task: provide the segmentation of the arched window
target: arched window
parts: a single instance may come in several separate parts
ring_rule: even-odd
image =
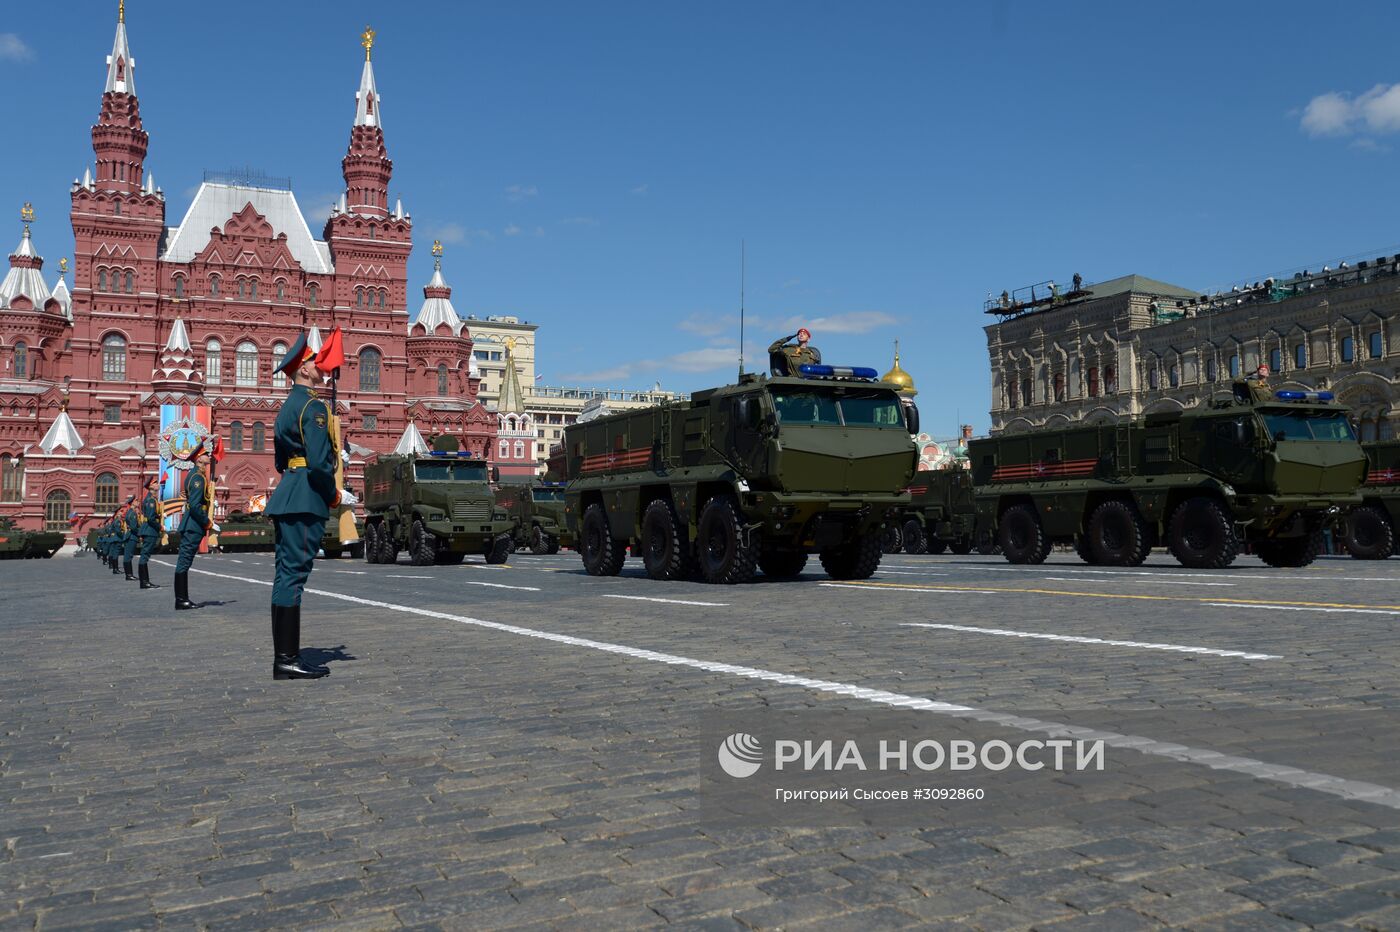
[[[1281,361],[1281,350],[1276,347],[1270,350],[1268,358],[1268,363],[1270,371],[1274,373],[1280,372],[1282,368]]]
[[[221,282],[220,278],[217,274],[210,277],[210,296],[219,296]]]
[[[509,457],[509,442],[505,440],[501,440],[499,443],[499,457],[504,459]]]
[[[104,381],[125,381],[127,373],[127,340],[119,334],[110,334],[102,341],[102,376]]]
[[[125,272],[125,292],[129,294],[134,292],[134,274],[130,271]]]
[[[1380,331],[1374,331],[1368,335],[1368,343],[1369,357],[1373,359],[1379,359],[1383,356],[1382,337]]]
[[[266,429],[264,423],[260,422],[255,422],[252,426],[252,448],[253,452],[262,452],[265,450],[266,438]]]
[[[448,369],[445,363],[440,363],[437,368],[437,394],[445,397],[448,393]]]
[[[1229,357],[1228,366],[1229,374],[1231,378],[1238,378],[1240,374],[1240,358],[1238,354],[1233,354]]]
[[[122,216],[122,204],[118,201],[114,201],[113,207],[114,207],[114,216]],[[120,166],[122,170],[123,175],[125,175],[125,166]]]
[[[358,367],[359,377],[359,390],[364,391],[380,392],[381,378],[381,355],[378,350],[371,348],[364,348],[359,355]]]
[[[1178,365],[1174,364],[1169,367],[1168,374],[1169,385],[1174,388],[1179,386],[1180,382],[1179,371]]]
[[[524,442],[521,440],[516,440],[514,444],[514,458],[519,459],[523,459],[525,454],[524,449]]]
[[[256,300],[258,297],[258,279],[250,279],[249,286],[250,291],[249,295],[250,299]]]
[[[288,348],[284,343],[278,342],[273,345],[272,352],[272,367],[275,371],[281,364],[285,358]],[[279,388],[285,388],[287,383],[287,375],[283,372],[274,372],[272,379],[273,386]]]
[[[1088,396],[1092,398],[1099,397],[1100,389],[1099,371],[1098,367],[1090,367],[1088,370]]]
[[[1306,344],[1301,342],[1295,346],[1294,353],[1294,364],[1296,369],[1305,369],[1307,366],[1307,348]]]
[[[1033,382],[1028,378],[1021,381],[1021,390],[1022,404],[1027,407],[1033,403]]]
[[[205,372],[205,385],[219,385],[221,380],[221,345],[218,339],[209,339],[206,345]]]
[[[185,277],[182,275],[176,275],[173,280],[174,288],[174,296],[178,298],[184,297],[185,293]]]
[[[1350,336],[1342,337],[1341,346],[1341,358],[1343,362],[1353,362],[1355,355],[1354,339]]]
[[[244,443],[244,427],[241,421],[232,421],[230,424],[230,435],[229,448],[233,451],[242,451]]]
[[[1218,374],[1217,369],[1217,364],[1214,356],[1207,358],[1205,370],[1207,382],[1215,382]]]
[[[1109,366],[1104,368],[1103,378],[1105,394],[1112,394],[1117,391],[1116,372],[1115,367]]]
[[[252,387],[258,385],[258,354],[256,346],[250,341],[244,341],[237,346],[235,359],[236,369],[235,376],[237,386]]]
[[[276,295],[278,300],[281,300],[285,299],[286,293],[286,284],[284,280],[279,279],[276,283]]]
[[[107,269],[99,269],[98,278],[97,290],[104,292],[108,289]]]
[[[65,532],[68,528],[68,519],[71,512],[72,499],[67,491],[59,489],[48,493],[45,503],[45,530],[52,532]]]
[[[27,353],[27,344],[23,341],[17,341],[14,346],[13,353],[14,371],[12,376],[16,379],[26,379],[28,370]]]
[[[1150,390],[1156,390],[1160,387],[1159,378],[1159,369],[1157,360],[1155,358],[1148,360],[1148,386]]]
[[[308,304],[313,307],[317,305],[319,292],[318,284],[314,282],[308,286]]]
[[[357,309],[364,306],[364,289],[358,287],[355,292],[355,301]]]
[[[0,455],[0,502],[14,503],[22,501],[22,490],[23,460],[18,457],[11,457],[7,455]]]
[[[246,298],[246,291],[247,283],[245,278],[239,277],[237,280],[237,296],[240,298]]]
[[[110,472],[104,472],[96,477],[94,489],[94,510],[99,513],[110,513],[116,510],[119,500],[119,481],[117,476]]]
[[[378,296],[378,306],[383,309],[386,305],[387,297],[387,291],[383,290],[380,290]]]

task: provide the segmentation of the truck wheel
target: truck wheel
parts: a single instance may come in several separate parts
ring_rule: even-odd
[[[736,584],[750,582],[756,573],[756,548],[744,542],[743,521],[737,504],[730,496],[719,495],[706,502],[699,519],[696,546],[699,568],[705,581],[718,584]]]
[[[398,542],[394,535],[394,530],[382,522],[379,526],[378,544],[378,563],[389,565],[396,564],[399,552]]]
[[[550,536],[544,533],[542,529],[537,525],[531,528],[530,535],[529,550],[536,555],[542,555],[548,552]]]
[[[1138,566],[1145,560],[1149,551],[1146,527],[1135,507],[1120,500],[1110,500],[1099,505],[1091,515],[1088,527],[1089,548],[1097,563],[1112,566]]]
[[[965,536],[956,538],[948,545],[951,552],[957,555],[966,555],[972,552],[973,546],[971,539]]]
[[[927,540],[926,551],[931,554],[938,555],[944,554],[948,548],[948,542],[943,539],[935,537],[931,537]]]
[[[353,559],[359,559],[363,558],[365,551],[365,542],[362,540],[349,546],[350,557]]]
[[[367,563],[372,564],[377,563],[378,549],[378,542],[377,537],[378,529],[376,524],[367,524],[365,528],[363,540],[362,551],[363,557]]]
[[[758,558],[758,566],[766,576],[775,579],[794,579],[800,575],[808,561],[808,555],[804,552],[778,551],[767,551],[760,554]]]
[[[1378,560],[1387,558],[1395,553],[1395,541],[1394,530],[1387,514],[1381,509],[1368,505],[1363,505],[1353,510],[1345,521],[1343,540],[1353,559]]]
[[[1223,568],[1229,566],[1238,555],[1240,543],[1229,517],[1215,499],[1199,496],[1182,503],[1173,513],[1168,523],[1168,549],[1182,565],[1193,568]]]
[[[1096,560],[1087,535],[1080,534],[1075,536],[1074,543],[1074,548],[1076,553],[1085,564],[1092,565],[1096,565]]]
[[[878,568],[882,554],[880,534],[869,534],[854,541],[835,548],[829,548],[821,551],[820,558],[823,567],[831,578],[839,580],[866,579],[873,575]]]
[[[561,548],[561,544],[558,538],[551,536],[549,539],[549,544],[546,553],[550,555],[557,554]]]
[[[619,574],[626,558],[625,543],[612,538],[608,519],[603,505],[596,503],[589,506],[583,516],[579,545],[579,550],[586,572],[595,576],[614,576]]]
[[[410,540],[410,557],[412,565],[419,566],[431,566],[436,563],[437,555],[437,540],[426,528],[420,519],[415,518],[411,527]]]
[[[485,555],[486,564],[496,565],[505,564],[514,549],[513,538],[507,534],[496,539]]]
[[[994,555],[1000,551],[1000,545],[997,541],[995,535],[988,531],[979,531],[977,536],[975,548],[980,555]]]
[[[692,557],[686,529],[681,523],[670,501],[666,499],[654,499],[646,508],[643,514],[641,533],[641,554],[648,576],[658,580],[681,580],[687,578]]]
[[[1274,567],[1288,567],[1295,568],[1309,565],[1314,561],[1323,548],[1323,538],[1320,529],[1298,538],[1259,541],[1253,548],[1256,555],[1267,564]]]
[[[904,523],[903,530],[904,552],[910,554],[921,554],[927,552],[928,544],[922,524],[919,520],[911,518]]]
[[[901,528],[895,525],[891,525],[882,529],[881,538],[882,554],[893,554],[902,552],[903,546],[903,538]]]
[[[1050,543],[1046,537],[1034,507],[1028,504],[1019,504],[1009,508],[1002,514],[999,524],[999,539],[1003,554],[1011,564],[1039,564],[1044,562],[1050,550]]]
[[[343,548],[323,548],[326,559],[340,559],[343,555]]]

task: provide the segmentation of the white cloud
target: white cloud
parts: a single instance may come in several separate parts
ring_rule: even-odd
[[[649,194],[649,183],[642,183],[630,189],[630,193],[634,195],[643,196]]]
[[[27,62],[32,61],[35,57],[33,50],[17,35],[13,33],[0,33],[0,61]]]
[[[523,231],[520,227],[514,224],[508,224],[504,229],[504,235],[509,237],[518,235]]]
[[[775,322],[778,330],[795,330],[800,327],[806,327],[812,331],[814,343],[818,334],[862,334],[898,323],[898,318],[890,314],[879,311],[855,311],[815,317],[791,316],[780,322]]]
[[[802,283],[800,278],[791,278],[782,283],[782,289],[787,289],[795,287]]]
[[[592,372],[568,374],[563,377],[565,381],[582,382],[616,382],[627,379],[647,377],[651,374],[669,372],[700,373],[737,368],[738,352],[736,346],[713,346],[683,352],[657,359],[650,359],[627,363]]]
[[[1300,120],[1303,129],[1313,136],[1326,135],[1338,135],[1348,133],[1353,119],[1353,103],[1342,95],[1332,91],[1315,97],[1305,107]]]
[[[545,234],[545,230],[543,226],[535,226],[533,233],[537,237],[543,237]]]
[[[538,188],[534,185],[525,185],[515,184],[508,186],[505,190],[505,196],[509,201],[517,202],[538,196]]]
[[[693,314],[678,323],[677,328],[683,331],[706,337],[712,337],[732,330],[737,333],[737,324],[738,320],[736,315],[722,315],[702,312]]]
[[[1378,134],[1400,131],[1400,84],[1388,85],[1378,84],[1357,99],[1355,106],[1371,131]]]
[[[1380,135],[1400,132],[1400,83],[1394,84],[1378,84],[1355,98],[1340,92],[1329,92],[1314,97],[1303,110],[1300,119],[1301,128],[1311,136],[1340,136],[1358,134]]]

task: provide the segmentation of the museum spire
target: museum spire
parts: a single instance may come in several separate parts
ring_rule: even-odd
[[[342,163],[346,189],[345,208],[349,213],[362,216],[385,218],[389,216],[388,185],[392,172],[392,161],[387,157],[382,129],[380,103],[371,61],[371,53],[375,40],[375,31],[367,25],[361,36],[365,57],[359,89],[356,94],[356,112],[347,153]]]
[[[142,126],[134,80],[135,62],[130,50],[122,2],[119,6],[113,49],[106,61],[107,69],[99,120],[92,128],[92,140],[97,163],[96,188],[134,194],[142,192],[143,161],[147,151],[148,137]]]

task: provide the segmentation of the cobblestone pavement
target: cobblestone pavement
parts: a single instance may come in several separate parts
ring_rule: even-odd
[[[589,579],[570,554],[514,557],[509,568],[380,566],[320,560],[304,610],[303,644],[333,672],[321,682],[272,682],[268,608],[271,555],[200,557],[191,594],[218,604],[175,614],[167,561],[152,566],[161,590],[142,593],[84,556],[0,564],[0,928],[613,928],[617,927],[1102,929],[1400,927],[1400,827],[1389,794],[1400,789],[1397,743],[1376,739],[1400,708],[1400,564],[1326,559],[1305,570],[1271,570],[1250,557],[1221,572],[1185,571],[1159,555],[1139,571],[1087,567],[1060,553],[1042,567],[1012,567],[997,557],[891,556],[868,584],[832,585],[813,563],[800,581],[729,588],[648,581],[634,560],[617,579]],[[1111,780],[1049,788],[1034,818],[958,822],[931,817],[883,827],[716,824],[701,805],[697,733],[707,712],[818,709],[863,712],[927,699],[1156,738],[1117,757]]]

